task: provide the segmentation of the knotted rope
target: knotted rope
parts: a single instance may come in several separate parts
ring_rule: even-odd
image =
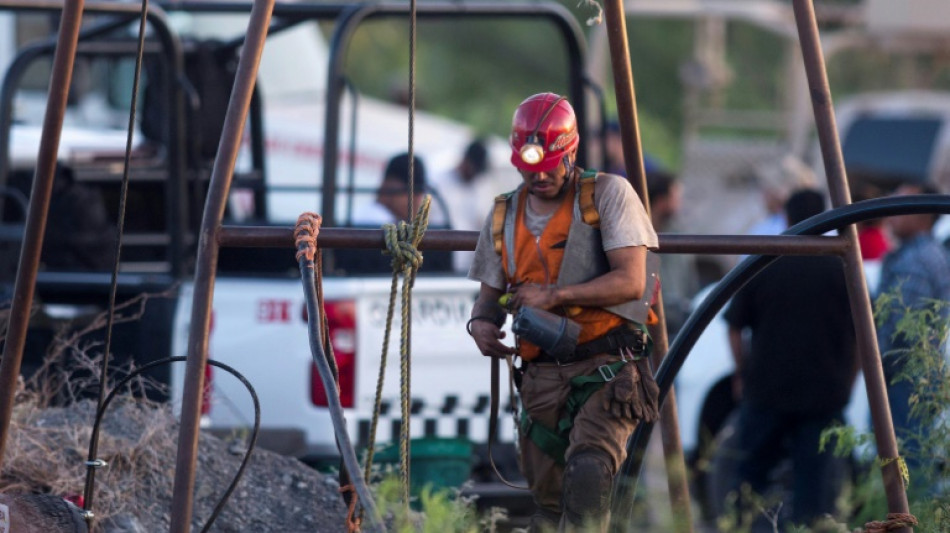
[[[873,521],[865,524],[865,533],[885,533],[908,527],[913,527],[918,525],[918,520],[914,515],[907,513],[888,513],[886,521]]]
[[[314,261],[317,250],[317,238],[322,221],[322,217],[316,213],[306,212],[300,215],[295,226],[294,233],[295,246],[298,251],[295,256],[298,262],[303,256],[309,261]]]
[[[368,439],[364,471],[365,480],[370,480],[379,413],[381,406],[386,364],[395,306],[399,274],[403,275],[401,307],[401,340],[400,349],[401,399],[400,454],[400,471],[404,502],[409,502],[409,400],[411,387],[410,380],[410,318],[409,313],[411,305],[410,292],[415,276],[423,261],[423,257],[418,247],[428,226],[431,197],[427,195],[423,200],[411,224],[401,221],[396,224],[383,225],[384,236],[387,248],[384,252],[392,256],[392,265],[393,271],[376,392],[374,409]]]

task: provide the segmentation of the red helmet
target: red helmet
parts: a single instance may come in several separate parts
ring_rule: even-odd
[[[523,101],[515,111],[512,122],[510,145],[512,149],[511,163],[520,170],[530,172],[548,172],[556,168],[564,156],[578,147],[579,140],[574,110],[566,98],[552,93],[541,93],[532,96]]]

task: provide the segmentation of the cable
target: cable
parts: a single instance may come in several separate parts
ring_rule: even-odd
[[[118,277],[130,174],[130,165],[138,92],[144,53],[145,37],[145,28],[148,11],[148,0],[142,0],[142,7],[139,20],[138,40],[130,106],[124,161],[123,174],[119,202],[114,262],[111,275],[105,345],[100,369],[98,403],[98,409],[102,409],[107,385],[109,361],[115,317],[115,306],[118,284]],[[95,467],[89,466],[87,470],[85,491],[87,495],[85,501],[90,508],[94,492],[92,488],[95,482]],[[98,449],[98,426],[94,426],[87,458],[87,464],[95,464]]]
[[[314,265],[313,258],[301,253],[298,259],[306,299],[308,327],[312,358],[316,366],[328,400],[329,410],[337,441],[346,468],[351,474],[351,479],[363,507],[368,513],[374,530],[386,531],[366,482],[359,474],[360,470],[359,463],[348,434],[339,395],[339,390],[323,349],[321,330],[318,320],[323,314],[317,305],[317,291],[314,279]]]
[[[220,368],[231,374],[245,386],[251,396],[254,406],[254,424],[245,454],[234,477],[202,529],[200,533],[206,533],[220,514],[244,473],[256,444],[260,428],[260,402],[255,390],[248,380],[235,369],[225,364],[212,360],[208,360],[207,364]],[[123,379],[119,381],[105,398],[97,409],[95,421],[93,427],[93,438],[98,438],[100,425],[106,409],[122,387],[134,378],[156,366],[169,363],[186,361],[188,357],[180,356],[174,356],[153,361],[133,371]],[[87,482],[86,488],[84,492],[84,509],[85,513],[91,513],[93,487]],[[87,468],[91,471],[104,463],[91,460],[87,464]]]

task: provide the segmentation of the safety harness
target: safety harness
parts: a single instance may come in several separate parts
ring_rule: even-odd
[[[639,342],[632,345],[624,342],[630,337],[608,334],[602,338],[608,345],[602,346],[600,340],[589,342],[591,350],[584,350],[584,345],[578,346],[578,350],[594,353],[612,352],[613,348],[630,347],[633,353],[632,357],[621,354],[621,360],[599,366],[597,371],[589,375],[576,376],[570,380],[570,389],[563,414],[554,430],[532,420],[522,405],[519,423],[520,432],[559,464],[565,464],[565,454],[569,444],[569,435],[576,416],[589,398],[617,375],[625,364],[640,359],[648,353],[651,342],[644,326],[636,322],[628,322],[629,327],[637,328]],[[595,185],[598,171],[588,170],[579,175],[577,204],[583,223],[597,230],[600,226],[600,216],[594,200]],[[506,232],[510,240],[510,219],[507,212],[510,201],[518,190],[496,196],[492,217],[492,235],[495,252],[501,255],[505,244]],[[494,428],[497,422],[497,361],[493,361],[493,386],[490,429]]]
[[[600,228],[600,217],[594,201],[595,184],[598,171],[594,170],[586,170],[579,177],[579,193],[578,201],[582,219],[584,223],[594,228]],[[509,192],[496,196],[492,216],[492,234],[494,249],[497,254],[501,255],[504,244],[505,223],[509,201],[516,191]]]

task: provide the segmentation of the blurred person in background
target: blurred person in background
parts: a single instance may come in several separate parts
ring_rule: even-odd
[[[931,307],[933,300],[950,301],[950,254],[935,238],[932,231],[938,215],[926,213],[888,217],[884,224],[900,245],[884,257],[878,291],[877,313],[883,313],[884,322],[880,324],[877,331],[885,378],[888,385],[888,398],[896,435],[903,440],[902,454],[909,453],[908,465],[912,468],[920,465],[913,457],[919,454],[919,444],[915,438],[922,430],[919,421],[911,415],[911,400],[916,384],[909,376],[902,376],[906,363],[905,354],[914,347],[914,339],[908,339],[898,331],[900,322],[905,316],[905,307],[917,311]],[[899,187],[893,195],[924,194],[937,194],[937,189],[929,185],[904,185]],[[941,308],[943,322],[949,320],[947,306]],[[893,300],[889,296],[900,296],[900,301]]]
[[[365,203],[354,210],[351,225],[357,227],[378,229],[385,224],[395,224],[401,221],[410,221],[416,212],[410,213],[408,203],[410,191],[409,175],[410,161],[408,153],[401,153],[389,159],[373,202]],[[382,273],[391,272],[391,258],[375,250],[355,249],[336,249],[334,253],[335,266],[349,273]],[[413,210],[417,211],[424,199],[428,188],[428,183],[425,165],[418,156],[413,156]],[[451,252],[429,251],[424,253],[422,272],[447,271],[451,269]],[[446,214],[439,208],[437,203],[433,201],[430,207],[429,228],[444,229],[448,227]]]
[[[842,477],[837,469],[840,463],[829,449],[819,453],[819,441],[822,430],[842,421],[856,372],[855,338],[842,261],[834,256],[787,256],[776,260],[737,293],[724,314],[729,327],[729,341],[736,367],[733,386],[734,395],[739,402],[737,466],[734,485],[740,496],[739,510],[756,515],[761,514],[742,496],[741,487],[747,484],[755,494],[765,495],[770,483],[770,473],[783,458],[792,460],[792,502],[790,516],[781,516],[782,522],[808,526],[826,513],[834,515],[836,499],[842,487]],[[822,194],[813,188],[791,194],[785,208],[788,226],[823,212],[825,206]],[[743,330],[751,331],[751,344],[744,343]]]
[[[605,126],[606,134],[604,150],[605,152],[605,172],[625,177],[627,177],[622,141],[619,122],[615,119],[607,122]],[[649,173],[655,170],[659,170],[659,166],[655,160],[648,155],[644,154],[644,164],[645,172]]]
[[[765,217],[755,224],[746,232],[750,235],[778,235],[785,231],[788,227],[784,211],[784,206],[792,191],[816,187],[816,180],[813,172],[806,164],[799,159],[791,155],[787,155],[779,161],[758,166],[755,171],[756,179],[761,189],[765,211]]]
[[[699,280],[694,256],[689,254],[665,254],[660,257],[660,278],[668,331],[671,336],[675,335],[688,317],[691,300],[699,290]],[[655,168],[647,172],[647,187],[649,199],[651,220],[656,232],[668,232],[675,231],[675,221],[681,209],[681,185],[674,174]]]
[[[447,208],[451,228],[455,230],[476,231],[480,230],[484,222],[484,206],[490,204],[496,193],[492,186],[491,180],[487,179],[486,172],[489,166],[488,151],[484,140],[476,139],[466,147],[458,164],[452,171],[440,177],[436,184]],[[473,251],[455,251],[453,255],[453,269],[457,272],[468,272],[474,253]]]

